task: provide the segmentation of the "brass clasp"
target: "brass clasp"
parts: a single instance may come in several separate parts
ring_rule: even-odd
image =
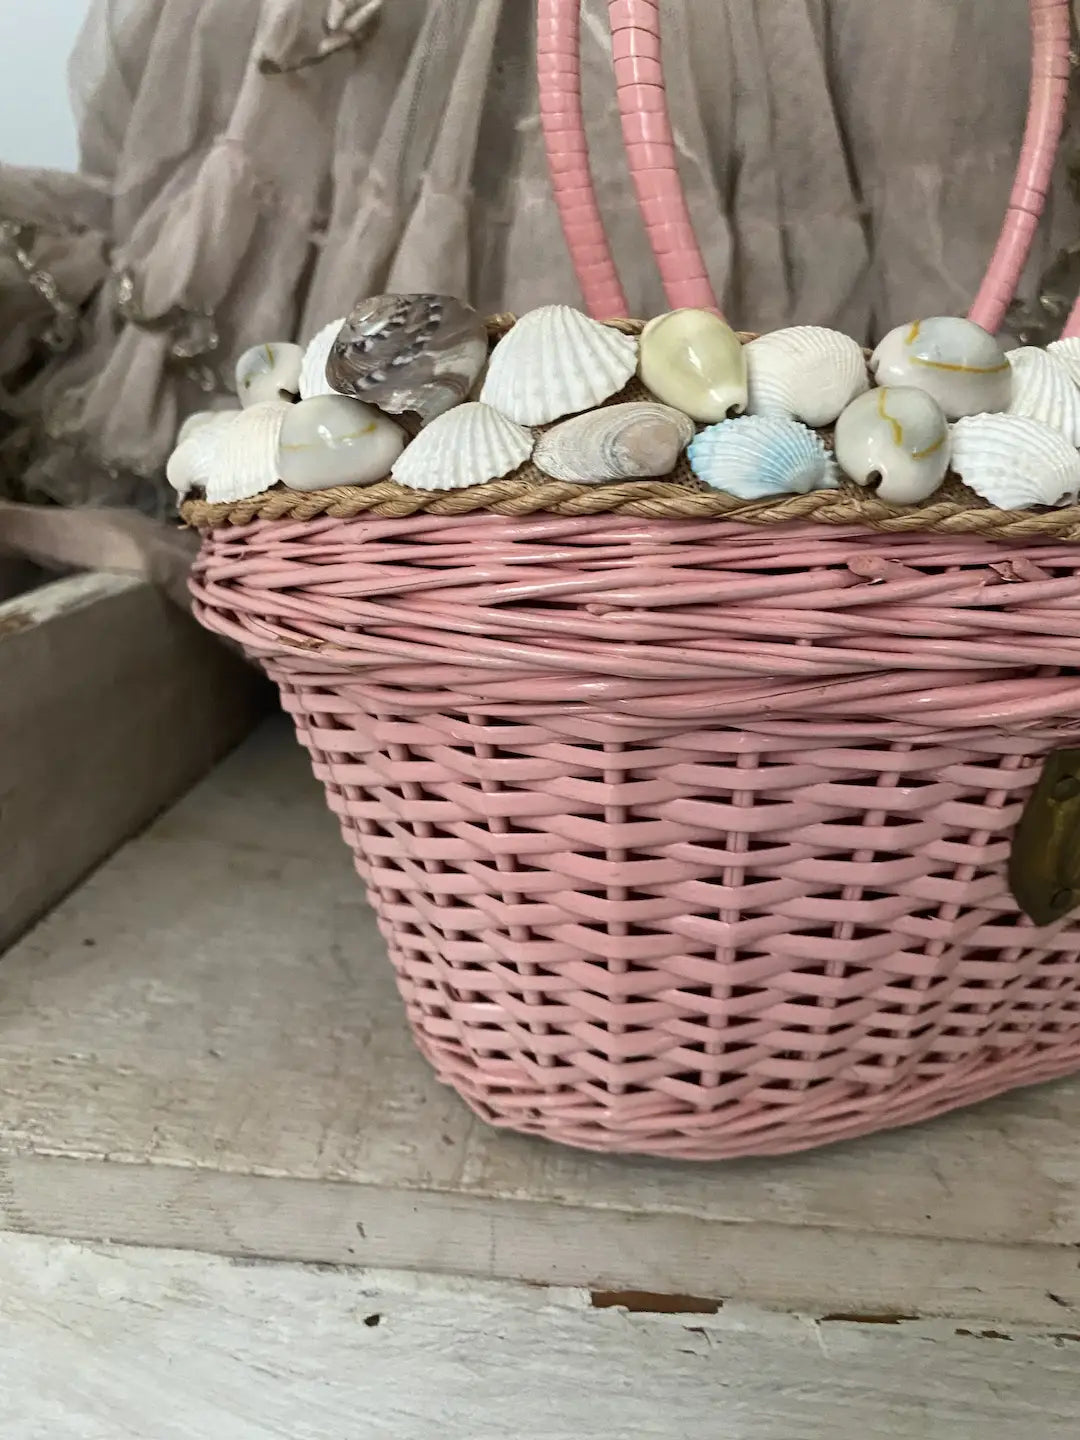
[[[1014,835],[1008,870],[1009,887],[1021,910],[1037,925],[1048,925],[1063,918],[1080,903],[1080,748],[1056,751],[1047,758],[1039,780],[1028,801]]]

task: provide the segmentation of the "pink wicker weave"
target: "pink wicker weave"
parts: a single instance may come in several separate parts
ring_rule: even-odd
[[[1020,913],[1005,880],[1013,830],[1049,753],[1080,734],[1080,548],[792,524],[537,515],[521,519],[478,515],[263,521],[208,530],[192,583],[202,623],[240,642],[276,680],[369,890],[419,1045],[437,1070],[488,1121],[575,1145],[701,1159],[789,1151],[913,1120],[1080,1067],[1080,926],[1068,920],[1040,929]],[[672,303],[713,303],[677,181],[661,78],[657,7],[653,0],[618,0],[611,6],[620,99],[634,180]],[[624,304],[589,178],[577,86],[577,5],[540,0],[542,109],[556,191],[590,309],[603,316]],[[994,324],[1026,254],[1060,125],[1064,0],[1032,0],[1035,63],[1031,118],[1009,221],[975,310]]]
[[[199,618],[260,658],[279,685],[369,889],[419,1044],[436,1068],[486,1119],[577,1145],[705,1158],[793,1149],[908,1121],[1080,1065],[1080,929],[1067,923],[1038,930],[1020,915],[1003,878],[1013,828],[1046,753],[1080,730],[1079,652],[1080,552],[1046,545],[1033,556],[992,542],[791,527],[752,531],[737,523],[484,517],[278,522],[215,531],[205,542],[193,587]]]

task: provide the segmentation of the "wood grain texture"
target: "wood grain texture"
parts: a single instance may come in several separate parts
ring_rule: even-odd
[[[880,1324],[773,1315],[752,1307],[724,1306],[716,1315],[644,1313],[591,1306],[589,1293],[298,1266],[237,1265],[214,1257],[86,1247],[0,1236],[0,1368],[5,1440],[343,1440],[504,1440],[681,1440],[716,1435],[728,1440],[970,1440],[1023,1435],[1031,1440],[1074,1437],[1080,1351],[1076,1335],[1014,1327],[993,1329],[953,1321]]]
[[[182,792],[250,729],[265,704],[263,688],[254,673],[142,580],[91,571],[57,580],[0,603],[0,832],[4,843],[0,880],[0,947],[15,935],[112,850]]]
[[[924,1126],[788,1159],[703,1166],[599,1157],[487,1130],[436,1082],[410,1042],[380,939],[332,820],[284,723],[266,725],[209,778],[92,877],[7,956],[0,973],[0,1223],[7,1229],[281,1258],[409,1268],[568,1285],[690,1293],[823,1313],[961,1316],[1080,1327],[1080,1081],[1022,1092]]]

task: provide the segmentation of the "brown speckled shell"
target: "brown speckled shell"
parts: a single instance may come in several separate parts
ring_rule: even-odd
[[[351,395],[392,414],[416,413],[424,424],[467,398],[480,374],[487,358],[487,335],[484,320],[470,307],[452,297],[428,294],[382,295],[359,302],[345,321],[331,349],[326,368],[327,380],[339,393]]]

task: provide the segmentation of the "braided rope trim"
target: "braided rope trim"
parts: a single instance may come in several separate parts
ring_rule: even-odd
[[[572,517],[612,514],[647,519],[721,519],[759,526],[806,521],[835,526],[860,526],[889,533],[932,532],[1018,541],[1036,539],[1080,542],[1080,505],[1048,511],[1004,511],[988,506],[959,484],[948,484],[940,499],[917,506],[890,505],[849,482],[842,489],[748,501],[676,479],[644,480],[586,485],[549,479],[531,465],[512,475],[458,491],[418,491],[387,479],[365,487],[344,485],[306,493],[278,487],[239,501],[214,503],[195,498],[183,501],[178,510],[185,524],[203,530],[268,521],[311,521],[322,517],[347,520],[366,515],[398,519],[420,514],[462,516],[485,512],[514,518],[544,513]],[[486,321],[493,342],[511,328],[517,317],[502,313]],[[604,322],[628,334],[639,334],[644,323],[635,319]],[[756,337],[748,332],[739,336],[745,342]]]
[[[871,496],[826,490],[749,503],[720,492],[703,492],[679,483],[635,481],[600,486],[509,477],[465,490],[445,492],[420,492],[387,480],[367,487],[344,486],[304,493],[277,489],[238,502],[214,504],[193,499],[180,506],[184,522],[201,529],[246,525],[259,520],[352,519],[364,514],[397,519],[419,514],[456,516],[487,512],[514,518],[544,513],[562,516],[623,515],[649,519],[688,519],[721,518],[756,526],[809,521],[836,526],[862,525],[875,530],[896,533],[927,531],[949,534],[971,534],[1003,540],[1048,539],[1080,543],[1080,505],[1053,511],[1004,511],[949,499],[918,507],[890,505]]]

